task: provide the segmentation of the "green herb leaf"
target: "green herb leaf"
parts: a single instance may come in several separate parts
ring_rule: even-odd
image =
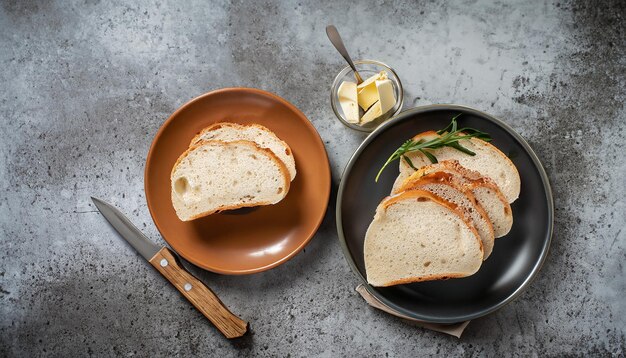
[[[476,155],[476,153],[462,146],[457,142],[449,144],[449,146],[462,152],[472,156]]]
[[[458,142],[465,139],[476,138],[489,142],[491,138],[489,134],[473,128],[466,127],[459,129],[456,119],[463,114],[460,113],[453,117],[449,125],[443,129],[436,132],[440,137],[428,140],[421,139],[417,141],[411,139],[405,142],[395,151],[391,155],[380,169],[375,179],[376,183],[381,174],[390,163],[402,157],[412,169],[417,170],[406,154],[417,151],[423,153],[433,164],[438,162],[436,155],[424,149],[436,149],[448,146],[469,155],[475,155],[477,154],[462,145]]]
[[[405,161],[413,170],[417,171],[418,169],[414,166],[412,162],[408,157],[403,155],[402,157]]]
[[[439,163],[436,157],[431,153],[423,149],[418,150],[425,155],[431,162],[433,164]],[[414,167],[413,166],[414,170],[418,170]],[[406,155],[405,158],[407,158]]]
[[[452,119],[449,125],[443,129],[440,130],[436,132],[436,133],[440,135],[447,132],[453,132],[456,130],[451,128],[453,128],[453,126],[456,126],[456,119],[462,115],[464,113],[460,113],[455,116]]]

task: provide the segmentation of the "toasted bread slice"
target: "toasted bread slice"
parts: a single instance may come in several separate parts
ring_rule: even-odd
[[[458,143],[477,154],[472,156],[450,147],[444,147],[432,150],[428,149],[439,161],[450,160],[456,160],[465,168],[479,172],[480,174],[493,180],[497,185],[506,198],[509,203],[511,203],[518,198],[521,184],[518,170],[508,157],[497,148],[489,143],[479,139],[471,138],[472,139],[459,141]],[[424,166],[432,164],[430,160],[422,153],[418,151],[406,154],[406,156],[415,169],[403,158],[399,161],[400,173],[394,185],[396,189],[416,170]],[[428,140],[439,136],[433,131],[417,134],[413,139],[417,140],[421,139]]]
[[[398,192],[404,190],[404,186],[409,185],[423,176],[437,172],[444,172],[451,175],[466,188],[470,190],[481,207],[483,208],[492,224],[495,238],[505,236],[511,229],[513,222],[512,210],[508,202],[496,184],[491,179],[484,177],[479,173],[463,167],[455,160],[449,160],[425,166],[421,168],[404,181]]]
[[[456,205],[465,220],[469,222],[476,228],[482,243],[485,260],[491,254],[494,244],[494,233],[492,225],[485,211],[477,201],[470,189],[464,186],[462,181],[457,179],[454,175],[444,172],[435,172],[427,174],[408,182],[403,186],[403,190],[408,190],[419,189],[428,191]]]
[[[173,168],[171,175],[171,199],[177,215],[183,221],[188,221],[220,211],[254,206],[274,204],[285,198],[290,186],[289,173],[283,162],[269,149],[259,147],[253,142],[244,140],[228,142],[211,140],[197,142],[179,157]]]
[[[455,205],[429,192],[421,190],[410,190],[387,198],[379,204],[375,216],[366,233],[364,247],[364,255],[367,280],[371,285],[382,287],[415,282],[464,277],[471,275],[479,270],[483,259],[483,250],[478,234],[473,226],[465,220]]]
[[[192,139],[190,146],[202,140],[218,140],[226,142],[241,140],[246,140],[255,142],[259,147],[271,150],[283,162],[289,171],[290,179],[292,182],[296,176],[296,168],[293,154],[288,144],[280,139],[270,129],[258,124],[252,124],[244,125],[226,122],[216,123],[204,129]]]

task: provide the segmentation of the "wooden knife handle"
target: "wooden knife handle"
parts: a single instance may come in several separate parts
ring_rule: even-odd
[[[236,338],[241,336],[246,333],[248,327],[248,323],[231,313],[214,293],[205,285],[199,280],[184,269],[179,263],[175,256],[167,247],[163,247],[149,262],[165,277],[207,318],[228,338]]]

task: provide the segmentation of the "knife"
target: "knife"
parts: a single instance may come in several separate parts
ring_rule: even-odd
[[[178,289],[182,295],[186,298],[228,338],[235,338],[240,337],[246,333],[249,324],[230,312],[213,292],[199,280],[184,269],[173,252],[165,246],[161,247],[150,240],[133,225],[120,211],[111,205],[97,198],[91,197],[92,201],[103,216],[128,243]]]

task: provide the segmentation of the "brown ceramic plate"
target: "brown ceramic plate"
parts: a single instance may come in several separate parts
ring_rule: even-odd
[[[328,203],[331,183],[329,163],[324,146],[318,133],[302,112],[285,100],[273,94],[261,90],[246,88],[228,88],[207,93],[188,102],[171,115],[156,134],[147,157],[145,172],[145,188],[148,207],[156,226],[168,244],[183,257],[197,266],[214,272],[226,274],[247,274],[267,270],[285,262],[299,252],[315,234],[324,216]],[[267,127],[291,147],[296,162],[297,174],[286,197],[280,202],[274,205],[223,212],[188,222],[181,222],[176,215],[170,199],[170,174],[176,160],[187,148],[192,138],[205,127],[215,122],[257,123]]]

